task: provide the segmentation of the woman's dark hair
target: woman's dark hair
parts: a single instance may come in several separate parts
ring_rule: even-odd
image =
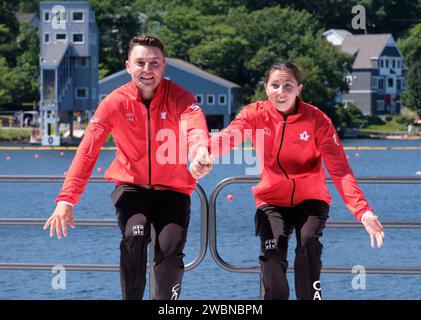
[[[165,49],[163,43],[157,38],[152,36],[146,35],[142,35],[140,36],[136,36],[132,38],[129,44],[128,55],[129,58],[133,47],[134,47],[138,45],[143,46],[156,47],[160,49],[164,57],[165,57]]]
[[[289,62],[283,61],[277,61],[268,69],[265,75],[265,83],[267,83],[271,74],[275,71],[278,70],[284,70],[288,72],[293,75],[293,76],[299,85],[303,83],[303,78],[301,73],[299,69],[293,64]]]

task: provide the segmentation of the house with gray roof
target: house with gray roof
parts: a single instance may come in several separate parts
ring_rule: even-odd
[[[323,34],[327,40],[344,52],[348,53],[354,57],[352,68],[352,72],[345,77],[349,85],[349,92],[342,95],[342,101],[345,105],[352,102],[366,115],[380,115],[397,113],[401,110],[400,96],[405,87],[404,75],[405,71],[405,67],[403,63],[403,56],[391,34],[374,34],[354,35],[345,30],[330,29]]]
[[[72,127],[74,111],[96,110],[98,102],[98,30],[94,13],[91,9],[89,2],[85,1],[46,1],[40,3],[40,110],[44,136],[42,143],[48,145],[59,145],[58,122],[68,122]]]
[[[207,72],[190,63],[174,58],[166,58],[167,68],[164,77],[180,85],[194,94],[206,117],[209,129],[221,129],[228,125],[228,124],[243,104],[242,89],[239,85]],[[99,99],[101,100],[115,89],[131,80],[130,76],[125,69],[99,80]]]

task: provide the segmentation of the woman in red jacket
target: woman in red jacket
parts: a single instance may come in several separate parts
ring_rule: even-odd
[[[239,143],[238,132],[242,132],[242,141],[247,138],[246,131],[250,135],[261,165],[261,181],[253,190],[257,208],[255,217],[256,233],[260,237],[262,254],[259,258],[265,291],[264,299],[289,299],[289,288],[286,276],[288,241],[294,228],[297,240],[296,256],[294,262],[296,294],[298,299],[320,299],[320,281],[322,245],[319,240],[322,235],[328,215],[331,198],[325,182],[326,178],[322,163],[322,158],[336,187],[347,207],[365,227],[370,236],[372,248],[376,239],[378,248],[382,246],[384,234],[382,225],[374,214],[357,183],[348,162],[340,140],[329,118],[317,108],[302,101],[299,96],[303,88],[302,77],[297,67],[288,62],[279,62],[272,65],[266,75],[265,88],[268,97],[268,101],[259,101],[246,106],[228,127],[211,139],[211,150],[213,155],[219,156],[233,148],[235,144]]]

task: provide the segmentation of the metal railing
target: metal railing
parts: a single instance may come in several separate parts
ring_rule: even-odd
[[[261,180],[256,176],[240,176],[227,178],[219,182],[212,191],[209,201],[209,242],[211,254],[216,264],[225,270],[232,272],[243,273],[258,273],[261,279],[260,283],[261,299],[263,296],[263,290],[261,270],[259,266],[241,266],[231,264],[223,259],[218,252],[217,241],[217,228],[216,205],[218,196],[222,189],[228,185],[238,183],[242,184],[257,183]],[[413,177],[359,177],[357,179],[360,184],[421,184],[421,178]],[[369,274],[388,274],[421,275],[421,267],[366,267],[365,272]],[[382,222],[383,228],[412,228],[421,229],[421,222],[415,221],[402,221],[400,222]],[[327,222],[326,226],[333,228],[360,228],[364,226],[358,222]],[[331,266],[321,268],[323,273],[349,274],[353,267]],[[293,268],[288,268],[286,272],[293,272]],[[327,179],[327,183],[332,183],[332,179]]]
[[[200,242],[198,254],[193,260],[185,264],[185,270],[188,271],[193,269],[198,266],[205,257],[208,245],[208,202],[206,194],[203,188],[198,183],[195,190],[199,197],[201,207],[200,212]],[[28,176],[6,175],[0,175],[0,183],[60,183],[64,181],[64,177],[60,176]],[[119,266],[111,264],[61,264],[67,271],[101,271],[112,272],[119,271]],[[50,270],[59,264],[30,263],[0,263],[0,270]],[[44,226],[46,219],[23,218],[19,219],[13,218],[0,218],[0,226],[11,226],[15,225],[26,226]],[[82,219],[74,221],[77,226],[106,227],[117,226],[117,221],[109,219]],[[90,177],[89,183],[111,183],[103,178],[103,177]],[[149,294],[151,298],[154,289],[154,281],[149,281]],[[153,250],[149,250],[150,254],[149,261],[153,261]],[[148,263],[147,270],[153,278],[150,266]],[[152,241],[151,245],[154,246],[154,234],[151,234]]]
[[[198,255],[190,262],[185,265],[186,272],[198,266],[205,257],[209,238],[209,246],[211,254],[216,264],[225,270],[233,272],[246,273],[261,273],[259,266],[240,266],[231,264],[221,258],[218,251],[217,244],[216,202],[220,191],[228,185],[238,183],[259,183],[259,177],[243,176],[241,177],[230,177],[219,182],[212,191],[209,202],[202,187],[198,184],[195,190],[199,196],[201,207],[200,245]],[[28,176],[0,175],[0,183],[59,183],[65,181],[63,176]],[[417,177],[357,177],[359,184],[421,184],[421,178]],[[365,272],[371,274],[421,275],[421,267],[366,267]],[[119,265],[103,264],[61,264],[65,269],[71,271],[119,271]],[[0,263],[0,270],[50,270],[58,264],[30,263]],[[45,219],[30,219],[0,218],[0,226],[22,225],[27,226],[41,226],[45,223]],[[106,219],[84,219],[74,221],[79,226],[111,227],[117,225],[116,220]],[[421,222],[415,221],[400,221],[396,222],[381,222],[385,228],[421,228]],[[326,273],[347,274],[351,272],[352,267],[332,266],[322,267],[322,272]],[[359,228],[363,226],[358,222],[328,222],[326,227],[337,228]],[[92,183],[110,183],[102,177],[93,177],[88,181]],[[150,282],[150,295],[153,288]],[[288,272],[292,272],[293,268],[288,268]],[[333,182],[328,178],[327,183]],[[148,271],[151,271],[148,264]]]

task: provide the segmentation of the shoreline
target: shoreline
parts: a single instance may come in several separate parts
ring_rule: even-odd
[[[387,132],[389,133],[383,132],[359,132],[358,137],[360,139],[375,139],[396,140],[421,140],[421,136],[419,135],[409,135],[405,133],[393,133]]]

